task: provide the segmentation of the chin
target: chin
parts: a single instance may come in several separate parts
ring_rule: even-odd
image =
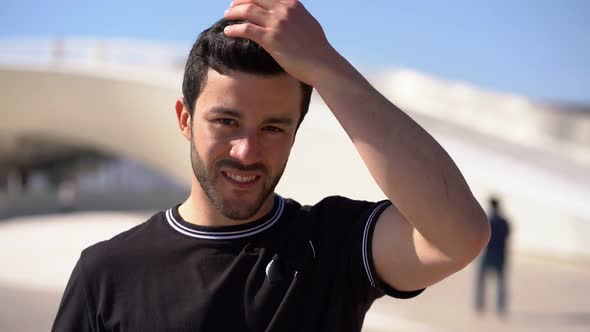
[[[223,199],[222,206],[219,206],[221,212],[227,217],[234,220],[243,220],[252,218],[263,208],[266,202],[271,195],[270,194],[262,200],[261,194],[255,195],[251,193],[249,193],[242,195],[238,195],[232,194],[230,199]]]

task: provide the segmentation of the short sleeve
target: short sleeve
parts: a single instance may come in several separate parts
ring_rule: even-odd
[[[325,199],[313,208],[322,209],[317,214],[321,225],[319,233],[324,234],[323,239],[324,256],[323,263],[331,267],[334,271],[339,271],[340,275],[336,276],[342,287],[360,303],[364,303],[367,308],[376,299],[385,295],[403,299],[411,298],[420,294],[424,290],[408,291],[399,291],[380,280],[375,269],[372,253],[372,241],[376,223],[379,217],[391,203],[387,200],[376,202],[360,201],[337,196]]]
[[[361,244],[362,258],[364,271],[371,286],[384,294],[389,296],[401,299],[407,299],[412,298],[422,293],[424,289],[412,291],[399,291],[381,280],[378,276],[374,264],[372,250],[372,243],[373,235],[376,223],[379,217],[382,213],[391,203],[390,201],[382,201],[372,206],[368,218],[364,221],[363,236]]]
[[[75,266],[68,282],[61,300],[53,326],[51,332],[80,331],[78,332],[94,331],[92,327],[92,315],[89,308],[88,301],[88,296],[86,280],[83,265],[83,255],[81,255]]]

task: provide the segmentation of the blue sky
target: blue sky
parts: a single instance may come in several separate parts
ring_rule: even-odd
[[[304,0],[306,6],[322,24],[330,40],[338,50],[354,63],[365,67],[406,67],[446,79],[466,81],[485,88],[521,94],[536,99],[590,104],[590,1],[578,0],[502,0],[470,1],[464,0],[430,1],[358,0],[354,1]],[[200,31],[222,16],[230,1],[215,0],[171,1],[63,1],[0,0],[0,37],[48,37],[59,35],[82,37],[120,37],[156,41],[172,41],[190,46]]]

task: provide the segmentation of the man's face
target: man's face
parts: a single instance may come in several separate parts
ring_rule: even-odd
[[[300,83],[286,74],[275,76],[260,76],[236,71],[227,75],[222,75],[210,68],[205,86],[197,100],[192,121],[191,160],[193,171],[203,191],[215,207],[225,216],[231,219],[240,220],[252,218],[270,198],[285,168],[295,135],[297,125],[301,112],[300,108],[302,95]]]

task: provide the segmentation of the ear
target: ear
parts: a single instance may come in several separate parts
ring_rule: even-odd
[[[190,113],[188,109],[184,103],[183,97],[181,97],[176,100],[175,109],[179,128],[182,134],[186,139],[190,141],[191,135],[191,118]]]

